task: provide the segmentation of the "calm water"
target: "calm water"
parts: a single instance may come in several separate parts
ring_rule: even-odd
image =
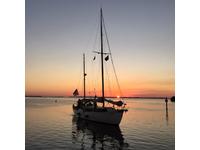
[[[58,150],[83,149],[87,150],[94,149],[117,149],[150,150],[171,150],[175,149],[175,103],[168,102],[168,108],[166,111],[166,106],[164,100],[152,99],[125,99],[129,110],[128,112],[124,114],[122,121],[119,127],[112,126],[78,120],[73,116],[72,105],[76,100],[72,98],[26,98],[26,141],[26,150]]]

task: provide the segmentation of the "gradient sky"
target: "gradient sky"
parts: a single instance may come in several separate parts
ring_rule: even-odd
[[[86,52],[87,66],[87,94],[91,94],[95,87],[98,95],[101,87],[100,79],[96,79],[97,74],[100,74],[99,69],[99,58],[92,63],[93,50],[99,50],[99,10],[102,5],[107,32],[117,73],[122,91],[124,96],[171,96],[175,94],[175,0],[84,0],[26,0],[26,52],[25,56],[26,88],[26,95],[57,96],[70,96],[75,88],[82,89],[81,82],[82,54]],[[106,95],[116,96],[121,94],[114,84],[110,86],[113,92],[109,91],[108,81],[114,81],[114,77],[112,74],[107,77],[105,71],[106,89]],[[111,66],[107,65],[107,70],[111,70]],[[96,66],[97,71],[93,70]],[[95,43],[96,35],[98,37]],[[104,50],[107,51],[106,45]]]

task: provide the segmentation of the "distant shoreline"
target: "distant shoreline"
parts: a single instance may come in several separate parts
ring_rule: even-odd
[[[42,97],[46,98],[44,97],[55,98],[81,98],[84,96],[77,96],[79,97],[75,96],[77,97],[71,96],[24,96],[27,97]],[[166,97],[142,97],[143,96],[139,97],[141,96],[132,97],[128,97],[124,96],[126,97],[119,97],[122,98],[131,98],[146,99],[165,99]],[[109,98],[118,98],[116,97],[106,97]],[[87,96],[91,98],[95,96]],[[171,97],[167,97],[168,98],[169,98]]]

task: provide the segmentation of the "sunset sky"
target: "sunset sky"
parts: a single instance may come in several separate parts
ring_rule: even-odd
[[[87,89],[87,95],[94,95],[94,90],[99,96],[101,89],[99,63],[100,57],[91,52],[95,50],[99,52],[99,10],[102,6],[106,28],[119,81],[123,96],[173,96],[175,92],[175,8],[174,0],[26,0],[26,42],[25,71],[26,75],[25,84],[25,92],[27,96],[70,96],[77,87],[82,95],[82,58],[83,52],[86,53]],[[105,88],[107,96],[114,96],[121,95],[115,82],[110,59],[105,64]],[[94,56],[98,58],[94,61],[92,60]],[[105,51],[109,50],[105,45]]]

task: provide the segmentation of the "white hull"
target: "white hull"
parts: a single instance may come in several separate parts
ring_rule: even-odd
[[[107,109],[107,111],[102,111],[104,112],[100,111],[101,112],[97,111],[84,111],[81,109],[77,109],[79,110],[74,109],[74,113],[76,116],[81,118],[84,119],[97,122],[109,124],[118,125],[120,124],[123,114],[124,111],[122,110],[111,109]]]

